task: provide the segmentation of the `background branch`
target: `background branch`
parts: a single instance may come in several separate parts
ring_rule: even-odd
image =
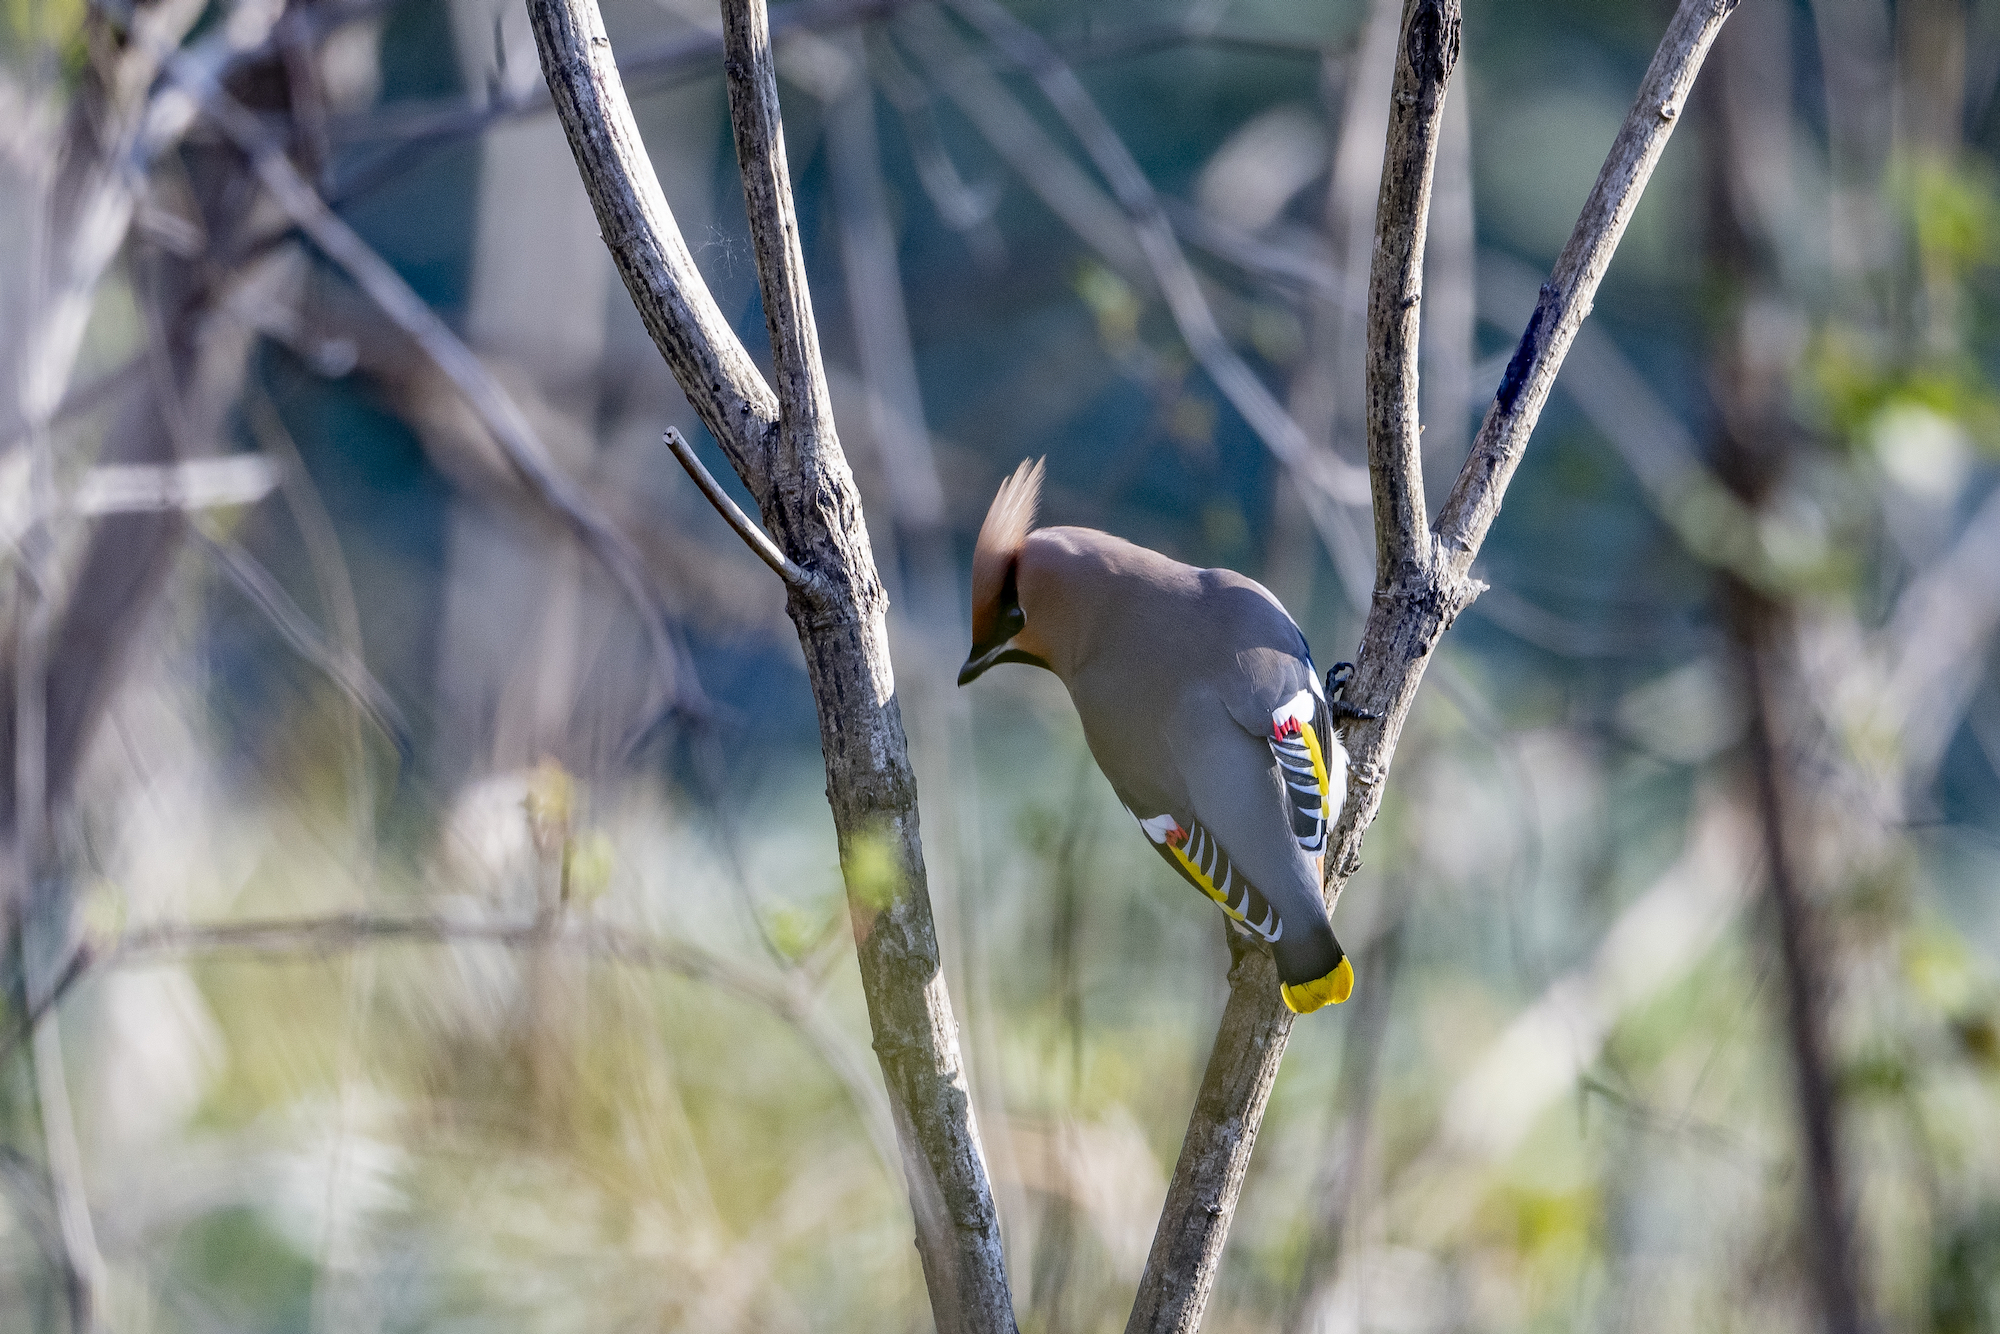
[[[200,98],[207,113],[251,160],[259,178],[287,215],[362,288],[376,305],[447,377],[484,424],[533,493],[562,520],[605,569],[639,615],[648,640],[658,684],[657,708],[706,711],[690,666],[668,633],[669,614],[649,581],[637,549],[581,487],[560,470],[514,400],[472,350],[348,224],[332,212],[255,117],[215,84],[190,78],[189,91]]]
[[[1366,483],[1362,471],[1328,450],[1315,447],[1259,377],[1224,338],[1190,264],[1149,181],[1071,69],[1043,38],[992,0],[950,0],[953,7],[1031,77],[1082,144],[1132,222],[1141,251],[1191,353],[1282,466],[1299,479],[1329,551],[1337,561],[1344,548],[1331,508],[1360,501]]]

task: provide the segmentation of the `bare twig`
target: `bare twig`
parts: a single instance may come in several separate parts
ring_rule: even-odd
[[[456,99],[443,103],[403,104],[333,122],[330,132],[335,141],[346,143],[397,141],[403,152],[446,141],[475,136],[501,122],[555,109],[545,83],[498,91],[474,105]],[[712,74],[724,51],[720,30],[695,29],[638,47],[619,62],[620,72],[634,90],[645,91],[681,74]],[[781,41],[788,33],[825,31],[886,18],[915,0],[803,0],[777,7],[770,17],[773,36]]]
[[[903,16],[893,30],[918,58],[919,68],[938,90],[951,99],[997,153],[1054,214],[1111,268],[1130,282],[1151,286],[1152,279],[1128,218],[1016,100],[984,61],[973,54],[954,30],[933,11],[920,7]]]
[[[276,580],[239,543],[211,535],[195,524],[194,532],[246,599],[261,612],[290,647],[307,662],[324,674],[393,745],[406,763],[413,754],[413,744],[407,723],[386,691],[356,656],[335,650],[324,635]]]
[[[2000,622],[2000,489],[1993,491],[1967,523],[1949,552],[1916,579],[1901,595],[1880,637],[1891,664],[1882,695],[1887,708],[1901,714],[1897,731],[1909,780],[1921,783],[1936,770],[1980,684],[1986,648]]]
[[[1409,0],[1405,7],[1378,211],[1370,305],[1370,462],[1378,537],[1376,594],[1363,651],[1364,672],[1379,648],[1377,619],[1389,608],[1406,636],[1415,617],[1392,596],[1428,573],[1417,423],[1416,361],[1422,242],[1444,94],[1458,51],[1458,11],[1452,0]],[[1192,1331],[1198,1326],[1212,1286],[1256,1135],[1289,1035],[1292,1016],[1277,999],[1272,963],[1263,954],[1241,952],[1230,975],[1231,991],[1126,1332]],[[1348,839],[1326,857],[1330,900],[1358,864],[1359,828],[1344,821]],[[1404,649],[1398,667],[1415,658],[1417,675],[1437,640],[1434,632]],[[1400,707],[1414,697],[1414,676]]]
[[[820,599],[790,598],[819,714],[828,786],[876,1049],[895,1113],[934,1317],[942,1331],[1011,1331],[1014,1325],[995,1211],[938,956],[918,833],[915,791],[886,644],[885,603],[854,489],[829,413],[785,166],[767,15],[762,4],[732,1],[725,9],[725,47],[732,116],[778,380],[773,394],[722,319],[687,253],[642,147],[595,0],[530,0],[530,14],[541,62],[607,243],[655,342],[751,492],[781,550],[825,582]]]
[[[1855,1266],[1852,1212],[1837,1125],[1837,1093],[1826,1013],[1830,991],[1826,974],[1824,933],[1806,897],[1794,848],[1792,800],[1773,699],[1786,673],[1778,661],[1780,616],[1753,593],[1746,596],[1739,587],[1734,603],[1742,636],[1751,716],[1750,757],[1764,854],[1767,894],[1786,982],[1784,1019],[1791,1049],[1796,1101],[1805,1162],[1806,1224],[1811,1248],[1810,1267],[1828,1334],[1860,1334],[1866,1327]]]
[[[82,1159],[77,1137],[56,1014],[46,1009],[32,1031],[30,1046],[35,1086],[47,1155],[47,1166],[63,1250],[74,1334],[87,1334],[98,1327],[105,1274],[82,1174]]]
[[[670,427],[662,437],[674,456],[719,514],[763,562],[779,575],[788,587],[809,595],[817,591],[814,578],[786,557],[766,533],[751,520],[720,486],[679,431]]]
[[[942,963],[965,1015],[974,1110],[996,1125],[1005,1118],[997,1026],[980,1021],[993,1013],[986,961],[976,932],[986,866],[978,851],[979,807],[968,696],[953,685],[965,620],[941,474],[924,412],[869,75],[888,62],[875,58],[857,33],[842,38],[856,74],[827,107],[825,138],[839,240],[848,318],[865,393],[869,433],[893,522],[895,544],[884,566],[891,593],[903,609],[900,621],[905,710],[916,769],[940,779],[920,791],[928,833],[928,862]],[[1010,1135],[1000,1135],[988,1146],[1003,1212],[1025,1213]]]
[[[1768,917],[1784,984],[1784,1029],[1788,1042],[1801,1166],[1804,1258],[1827,1334],[1859,1334],[1872,1323],[1864,1316],[1866,1258],[1856,1244],[1854,1206],[1839,1130],[1841,1103],[1833,1022],[1839,952],[1823,905],[1812,903],[1813,864],[1801,854],[1816,781],[1802,753],[1815,742],[1798,657],[1794,591],[1783,584],[1759,587],[1740,575],[1726,574],[1716,593],[1722,620],[1735,638],[1749,718],[1748,761],[1763,854]],[[1734,34],[1735,59],[1725,59],[1704,101],[1720,113],[1716,130],[1703,136],[1706,195],[1705,261],[1725,302],[1715,323],[1710,378],[1716,401],[1710,456],[1722,481],[1758,519],[1771,510],[1800,438],[1789,420],[1785,378],[1769,373],[1771,353],[1753,303],[1776,285],[1767,247],[1736,193],[1753,173],[1736,119],[1749,109],[1734,93],[1765,73],[1747,71],[1743,57],[1759,49],[1760,32],[1753,28]]]
[[[1324,258],[1309,261],[1323,270],[1324,280],[1307,285],[1304,361],[1292,377],[1287,403],[1309,437],[1338,449],[1358,440],[1366,457],[1365,384],[1367,291],[1375,200],[1380,191],[1381,164],[1387,133],[1390,90],[1394,82],[1402,0],[1369,0],[1356,44],[1341,73],[1344,92],[1338,112],[1339,132],[1332,146],[1321,218]],[[1354,610],[1365,614],[1374,566],[1372,544],[1359,531],[1349,531],[1347,560],[1336,563],[1341,591]],[[1274,511],[1273,553],[1282,537],[1297,546],[1297,520],[1305,514],[1303,497],[1279,493]],[[1310,592],[1313,564],[1296,553],[1281,556],[1273,572],[1289,571],[1300,592]]]
[[[250,426],[264,453],[277,461],[281,471],[281,496],[301,536],[308,563],[313,572],[329,626],[330,646],[350,671],[367,675],[367,661],[359,612],[352,581],[336,530],[301,455],[274,402],[259,386],[249,399],[246,410]],[[350,814],[363,850],[374,843],[374,818],[364,744],[364,730],[370,720],[366,708],[356,704],[347,736]]]
[[[686,246],[648,158],[599,19],[586,27],[585,13],[536,5],[530,9],[544,71],[599,220],[601,234],[652,338],[694,407],[761,508],[766,506],[768,454],[778,418],[778,402],[711,295]]]
[[[881,924],[861,938],[861,965],[882,1049],[884,1012],[894,1006],[930,1028],[915,1061],[895,1062],[883,1051],[884,1072],[926,1170],[911,1181],[920,1252],[939,1330],[1014,1330],[999,1224],[954,1037],[940,1045],[937,1025],[952,1026],[918,843],[914,792],[899,708],[853,708],[855,679],[867,672],[881,693],[891,682],[884,619],[886,608],[850,475],[836,436],[791,195],[767,17],[762,0],[728,0],[723,9],[731,118],[772,350],[779,423],[772,467],[777,527],[815,552],[812,566],[842,573],[844,616],[829,615],[800,631],[819,704],[829,788],[857,930],[881,904],[871,902],[853,861],[863,847],[891,831],[900,873],[910,891],[890,904],[883,918],[902,912],[922,932],[923,970],[913,977],[899,951],[880,951]],[[866,789],[887,777],[908,784],[908,793],[886,801]],[[862,763],[857,742],[874,752]]]
[[[71,386],[51,411],[44,425],[53,427],[98,408],[138,382],[145,373],[144,356],[135,356],[121,366],[96,377],[86,384]],[[7,451],[29,438],[29,429],[25,423],[16,422],[0,427],[0,451]]]

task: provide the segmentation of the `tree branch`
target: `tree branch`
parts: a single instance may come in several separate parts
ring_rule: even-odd
[[[788,478],[806,482],[800,471],[831,459],[825,446],[834,436],[832,413],[798,232],[784,141],[768,10],[760,0],[722,4],[726,81],[734,140],[773,359],[773,373],[779,418],[776,455],[768,461],[773,481],[783,485]]]
[[[715,302],[691,257],[646,152],[595,3],[531,3],[530,16],[545,77],[600,224],[601,234],[649,332],[690,402],[762,509],[766,506],[768,454],[778,418],[778,402]]]
[[[1464,578],[1498,511],[1507,484],[1518,465],[1563,360],[1589,310],[1617,246],[1686,103],[1701,64],[1737,0],[1681,0],[1570,237],[1546,283],[1465,464],[1436,522],[1442,557],[1455,577]]]
[[[719,514],[760,559],[779,575],[787,587],[808,595],[817,595],[818,585],[814,578],[786,557],[766,533],[753,522],[719,485],[678,430],[670,427],[663,433],[663,439],[674,456]]]
[[[294,652],[327,677],[390,742],[406,764],[414,756],[414,743],[406,721],[386,691],[358,655],[336,650],[273,576],[236,541],[213,536],[197,523],[191,530],[249,602],[259,610]]]
[[[1378,586],[1394,585],[1422,572],[1430,559],[1428,523],[1422,478],[1418,370],[1423,262],[1434,171],[1448,83],[1461,47],[1459,0],[1409,0],[1403,14],[1378,204],[1368,300],[1369,335],[1366,374],[1366,421],[1376,532]]]
[[[828,787],[875,1044],[904,1152],[919,1247],[935,1320],[943,1334],[1014,1330],[999,1229],[939,959],[922,858],[916,796],[887,647],[886,602],[862,521],[860,502],[832,423],[791,201],[765,7],[757,0],[729,0],[723,12],[731,112],[778,381],[773,394],[729,331],[692,265],[642,147],[594,0],[529,0],[539,56],[602,230],[634,301],[690,399],[719,438],[787,557],[822,581],[820,596],[789,598],[817,706]]]
[[[885,1170],[894,1175],[899,1160],[889,1107],[851,1049],[852,1043],[822,1010],[809,972],[797,966],[774,978],[689,942],[646,936],[614,927],[590,926],[552,930],[548,920],[519,922],[462,920],[440,915],[396,917],[344,912],[325,916],[207,923],[161,922],[131,929],[106,946],[77,946],[22,1019],[0,1037],[0,1069],[85,976],[107,968],[137,966],[193,955],[240,954],[256,957],[326,956],[391,941],[444,945],[486,943],[512,949],[560,948],[630,967],[660,970],[731,993],[794,1025],[839,1079],[866,1125]]]
[[[1479,589],[1467,575],[1570,344],[1705,55],[1734,0],[1682,0],[1587,204],[1437,526],[1441,541],[1422,562],[1383,571],[1372,599],[1350,697],[1383,716],[1347,727],[1350,787],[1325,860],[1330,908],[1359,865],[1359,843],[1382,803],[1383,779],[1427,664],[1445,629]],[[1240,958],[1231,973],[1231,993],[1169,1193],[1169,1199],[1127,1331],[1194,1332],[1213,1281],[1243,1173],[1293,1019],[1280,1002],[1271,961],[1261,953]],[[1378,219],[1378,233],[1414,250],[1415,208],[1429,190],[1393,188],[1385,180],[1383,202],[1402,200],[1411,213]],[[1377,423],[1371,412],[1370,444],[1379,437],[1403,447],[1406,417]],[[1409,0],[1404,27],[1406,49],[1412,9],[1430,7],[1436,0]],[[1232,1058],[1223,1048],[1247,1043],[1257,1059]],[[1399,169],[1393,140],[1384,177]],[[1376,475],[1376,488],[1408,486]],[[1400,499],[1421,505],[1419,490]]]

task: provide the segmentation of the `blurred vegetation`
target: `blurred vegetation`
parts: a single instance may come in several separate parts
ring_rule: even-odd
[[[231,85],[286,132],[321,192],[490,363],[566,468],[641,548],[690,669],[677,710],[650,700],[647,639],[613,583],[533,501],[452,395],[200,129],[154,169],[129,242],[96,291],[70,390],[160,367],[177,320],[243,350],[196,455],[259,453],[282,477],[270,496],[192,515],[200,535],[168,555],[57,818],[46,922],[11,877],[6,1066],[0,1070],[0,1329],[64,1330],[69,1316],[44,1104],[22,1035],[30,926],[95,952],[59,1007],[61,1047],[101,1271],[101,1327],[112,1331],[903,1330],[931,1324],[856,976],[809,695],[781,593],[658,447],[671,424],[716,457],[637,323],[546,113],[425,137],[421,115],[500,102],[541,78],[518,4],[398,0]],[[1802,879],[1814,907],[1861,1294],[1883,1330],[2000,1332],[2000,685],[1991,644],[2000,609],[2000,14],[1970,0],[1744,0],[1596,303],[1600,355],[1566,369],[1477,572],[1492,588],[1452,631],[1414,712],[1340,927],[1360,966],[1356,1001],[1299,1024],[1255,1154],[1208,1330],[1775,1330],[1815,1328],[1796,1103],[1749,780],[1745,687],[1717,590],[1733,574],[1788,610],[1800,694],[1783,702]],[[923,590],[939,564],[954,592],[993,486],[1026,454],[1048,454],[1047,521],[1088,524],[1268,580],[1328,665],[1353,653],[1365,592],[1327,556],[1267,451],[1194,361],[1144,269],[1080,240],[892,19],[789,39],[781,61],[791,162],[838,415],[884,570],[949,980],[1029,1334],[1121,1328],[1225,990],[1220,920],[1165,871],[1097,775],[1057,682],[1015,666],[956,693],[963,611]],[[1374,173],[1331,166],[1357,98],[1368,6],[1251,0],[1176,10],[1112,1],[1016,7],[1065,53],[1165,198],[1229,340],[1306,421],[1318,371],[1334,386],[1317,442],[1358,460],[1359,349],[1340,335],[1346,208],[1366,227]],[[1464,364],[1463,399],[1426,408],[1432,502],[1440,499],[1671,9],[1665,4],[1472,0],[1464,31],[1469,265],[1431,267],[1429,297],[1459,291],[1477,318],[1426,347],[1427,385]],[[1,348],[21,362],[49,237],[37,232],[64,118],[132,20],[129,7],[8,0],[0,88]],[[944,544],[908,516],[847,274],[828,108],[857,81],[871,101]],[[696,261],[751,348],[763,329],[715,61],[635,79],[642,127]],[[1784,461],[1754,501],[1717,477],[1729,375],[1768,376],[1784,409]],[[21,643],[29,446],[10,398],[0,484],[11,551],[9,654]],[[49,438],[68,495],[125,423],[111,394],[60,416]],[[605,14],[621,54],[716,23],[711,7],[615,0]],[[303,654],[216,556],[246,552],[331,647]],[[351,651],[402,717],[405,751],[329,675]],[[1717,256],[1714,214],[1733,209],[1759,250],[1754,284]],[[1083,162],[1028,84],[1003,86],[1066,157]],[[864,884],[894,867],[865,840],[849,853]],[[180,264],[225,283],[179,305]]]

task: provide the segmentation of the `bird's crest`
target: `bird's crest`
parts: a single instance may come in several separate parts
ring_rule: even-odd
[[[978,533],[972,560],[972,603],[975,643],[982,643],[1003,609],[1000,604],[1034,519],[1044,474],[1044,459],[1026,460],[1000,486]]]

